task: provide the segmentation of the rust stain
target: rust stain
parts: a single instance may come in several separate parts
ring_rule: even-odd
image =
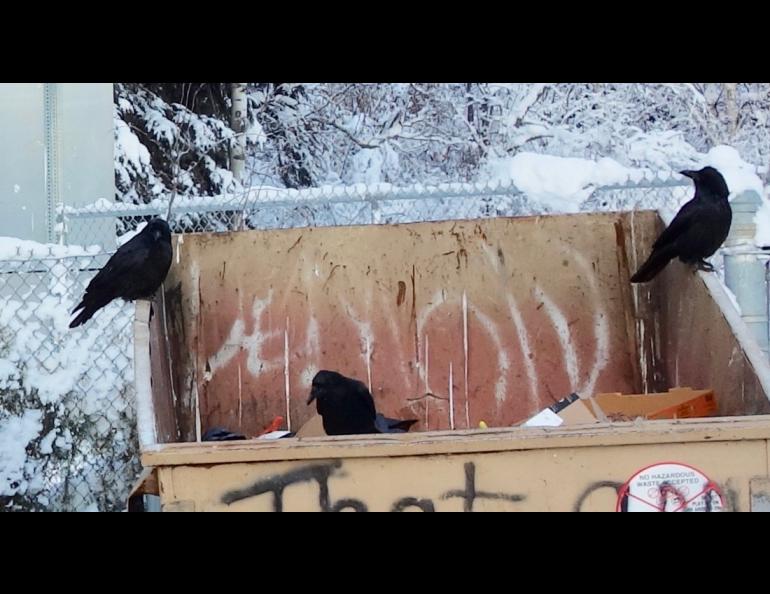
[[[406,284],[402,281],[398,281],[398,293],[396,301],[397,306],[401,306],[405,299],[406,288]]]
[[[624,232],[622,226],[621,220],[617,220],[614,224],[615,233],[617,246],[625,251],[625,247]]]
[[[327,284],[328,284],[337,268],[341,267],[339,266],[341,265],[337,264],[332,267],[332,268],[322,288],[326,288]]]
[[[292,250],[293,249],[299,244],[303,237],[301,234],[298,239],[293,243],[291,247],[288,248],[287,253],[291,252]]]

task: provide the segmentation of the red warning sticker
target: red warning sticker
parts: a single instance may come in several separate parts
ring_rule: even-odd
[[[623,486],[619,491],[616,511],[639,512],[715,512],[724,510],[724,499],[718,485],[699,470],[686,464],[671,462],[650,465],[636,472]]]

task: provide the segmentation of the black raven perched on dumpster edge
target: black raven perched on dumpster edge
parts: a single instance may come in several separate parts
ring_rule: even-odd
[[[90,282],[81,301],[71,313],[82,309],[81,313],[68,326],[74,328],[85,323],[99,310],[118,297],[127,301],[150,298],[165,280],[172,260],[171,231],[166,221],[156,218],[147,224],[143,230],[122,246],[110,258],[106,264]]]
[[[714,254],[727,237],[730,229],[732,213],[728,199],[729,191],[723,176],[713,167],[705,167],[699,171],[683,170],[681,174],[691,178],[695,185],[695,196],[681,208],[671,223],[654,243],[652,252],[648,259],[630,279],[632,283],[643,283],[651,280],[673,259],[677,257],[686,264],[693,264],[700,270],[713,271],[713,267],[704,259]]]
[[[322,418],[323,427],[327,435],[340,435],[407,432],[417,419],[401,420],[388,418],[377,412],[369,389],[360,381],[346,377],[334,371],[320,370],[313,379],[310,396],[307,402],[308,406],[315,399],[317,412]]]

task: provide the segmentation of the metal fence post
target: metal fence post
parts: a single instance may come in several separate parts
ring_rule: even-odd
[[[740,309],[741,316],[753,334],[762,350],[768,355],[770,339],[768,321],[768,292],[766,266],[767,256],[758,251],[754,242],[756,227],[754,220],[757,211],[761,204],[761,197],[754,191],[748,190],[735,197],[731,203],[733,218],[730,234],[725,244],[724,263],[725,284],[734,295]]]

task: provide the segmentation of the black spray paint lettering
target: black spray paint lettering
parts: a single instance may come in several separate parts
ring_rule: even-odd
[[[586,499],[595,491],[607,488],[612,488],[618,494],[623,487],[623,483],[612,481],[599,481],[590,484],[580,495],[575,502],[573,509],[574,512],[582,512],[582,507]],[[627,511],[627,499],[624,499],[622,511]]]
[[[330,511],[328,480],[342,465],[342,461],[338,460],[331,463],[309,465],[280,475],[272,476],[257,482],[245,489],[228,491],[221,498],[222,503],[229,505],[238,501],[257,496],[270,492],[273,494],[273,512],[283,512],[283,493],[286,487],[296,484],[315,480],[319,486],[319,506],[324,511]]]
[[[405,497],[400,499],[393,504],[391,511],[394,512],[401,512],[410,507],[415,507],[420,509],[424,512],[435,512],[435,507],[433,503],[430,499],[419,499],[412,497]]]
[[[501,500],[513,502],[521,502],[525,500],[526,496],[519,494],[508,494],[480,491],[476,491],[475,482],[475,465],[472,461],[464,465],[465,473],[465,488],[463,491],[457,490],[448,491],[441,496],[442,499],[459,498],[464,499],[464,512],[472,512],[475,499],[486,499]]]
[[[261,480],[244,489],[228,491],[221,498],[222,503],[229,505],[238,501],[272,492],[274,511],[283,511],[283,492],[289,485],[315,481],[319,487],[319,509],[325,512],[336,512],[348,509],[358,512],[368,512],[368,506],[362,501],[350,498],[343,498],[331,505],[328,481],[334,475],[339,476],[338,471],[342,466],[342,461],[338,460],[330,463],[314,464]],[[475,463],[469,462],[464,465],[465,475],[465,485],[463,490],[450,490],[441,495],[442,500],[457,498],[463,499],[463,509],[467,512],[473,511],[475,499],[487,499],[508,501],[514,503],[522,502],[526,499],[526,495],[476,491]],[[611,489],[618,495],[623,491],[624,483],[607,480],[590,483],[577,498],[572,511],[580,512],[591,494],[601,489]],[[405,496],[394,502],[390,511],[400,512],[410,508],[416,508],[425,512],[435,512],[434,500]],[[727,488],[727,510],[738,511],[738,498],[735,490]],[[707,492],[706,511],[713,511],[712,493]],[[620,511],[626,512],[628,508],[628,497],[627,492],[621,502]]]
[[[342,466],[342,462],[338,460],[331,463],[315,464],[263,479],[244,489],[228,491],[221,498],[222,503],[229,505],[235,502],[269,493],[273,494],[273,511],[282,512],[284,490],[290,485],[315,481],[319,487],[319,508],[325,512],[336,512],[348,509],[358,512],[368,512],[368,506],[362,501],[350,498],[340,499],[332,505],[330,501],[328,481]],[[469,462],[464,465],[465,475],[465,486],[463,490],[451,490],[444,493],[440,499],[463,498],[465,512],[472,512],[475,499],[488,499],[515,502],[525,501],[526,496],[519,494],[508,494],[476,490],[475,477],[475,463]],[[391,511],[400,512],[413,507],[426,512],[435,512],[435,503],[430,499],[419,499],[415,497],[407,496],[399,499],[393,504]]]
[[[356,512],[367,512],[368,508],[362,501],[350,498],[340,500],[333,505],[330,510],[326,510],[322,507],[325,511],[339,512],[345,509],[350,509]]]

